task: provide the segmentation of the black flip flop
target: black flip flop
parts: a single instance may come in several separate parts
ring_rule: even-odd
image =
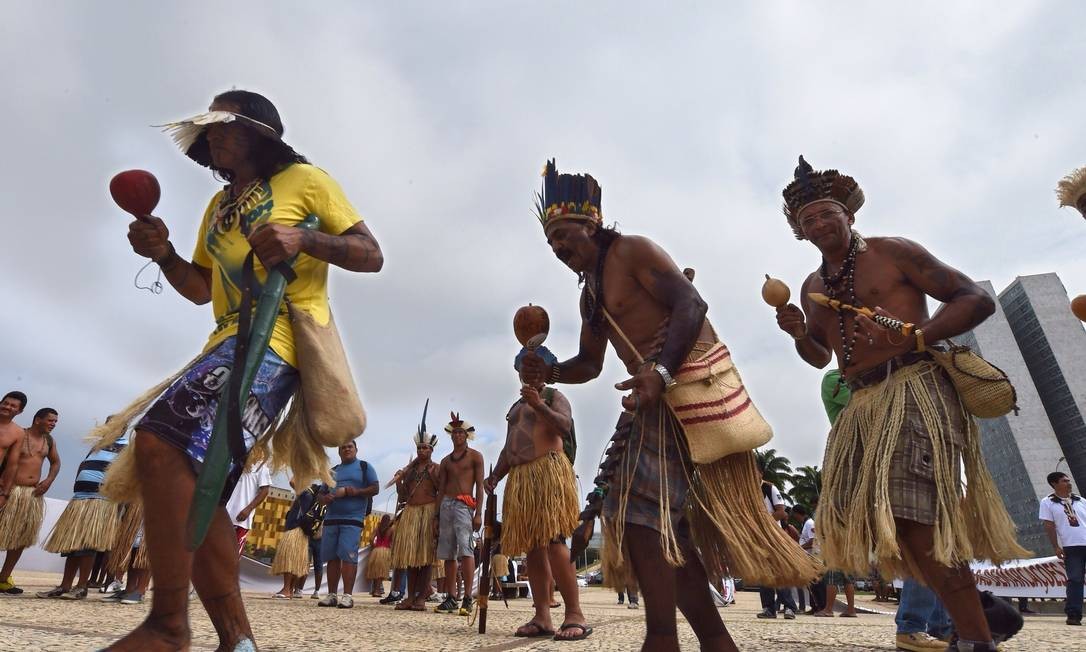
[[[514,633],[514,637],[532,638],[553,636],[556,633],[552,630],[548,630],[538,623],[531,621],[520,627],[526,627],[531,626],[535,628],[534,633],[521,633],[520,628]]]
[[[582,630],[580,635],[573,637],[559,637],[555,635],[553,640],[558,641],[576,641],[583,640],[592,634],[593,628],[588,626],[575,623],[567,623],[560,626],[560,631],[564,632],[569,629],[574,628],[579,628]]]

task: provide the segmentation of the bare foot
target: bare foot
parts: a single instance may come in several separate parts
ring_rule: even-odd
[[[176,652],[189,650],[190,632],[187,627],[182,629],[162,627],[149,621],[145,621],[128,635],[111,645],[106,649],[113,652]]]

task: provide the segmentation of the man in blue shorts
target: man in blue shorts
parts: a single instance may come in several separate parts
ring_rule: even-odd
[[[321,559],[327,563],[327,580],[328,594],[317,603],[319,607],[353,608],[352,594],[357,573],[358,551],[364,520],[371,510],[373,496],[379,492],[378,478],[372,466],[357,457],[357,446],[353,440],[339,447],[340,464],[333,468],[334,488],[324,487],[318,500],[327,506],[321,539]],[[342,576],[342,593],[335,593]]]

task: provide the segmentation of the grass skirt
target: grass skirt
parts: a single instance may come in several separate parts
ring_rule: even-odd
[[[436,543],[434,535],[434,518],[437,513],[438,503],[433,502],[422,505],[407,505],[398,517],[392,544],[391,562],[393,567],[401,569],[422,567],[432,565],[436,556]]]
[[[118,531],[119,519],[117,505],[108,499],[74,499],[70,500],[56,523],[43,547],[46,551],[54,553],[69,553],[83,550],[108,551],[114,547]]]
[[[44,497],[33,495],[34,487],[13,486],[5,506],[0,511],[0,550],[15,550],[36,545],[44,514]]]
[[[309,553],[308,538],[302,529],[298,527],[284,532],[279,539],[270,572],[271,575],[289,574],[296,577],[302,577],[307,575],[309,568]]]
[[[517,556],[546,545],[558,536],[569,537],[578,525],[579,503],[575,474],[565,454],[553,451],[535,460],[511,468],[503,497],[503,516],[501,536],[501,545],[504,555]]]
[[[136,502],[125,506],[124,514],[121,520],[115,542],[107,561],[107,571],[116,577],[122,576],[128,569],[131,557],[135,548],[135,557],[131,565],[134,570],[149,570],[149,557],[145,540],[141,540],[137,546],[137,539],[142,531],[143,523],[142,503]]]
[[[365,579],[373,581],[383,581],[389,579],[389,575],[392,567],[391,560],[391,548],[383,546],[371,548],[367,560],[365,571]]]
[[[509,557],[502,553],[496,553],[492,555],[491,564],[491,572],[493,577],[503,577],[509,574],[509,570],[508,565],[509,561]]]
[[[441,560],[434,561],[432,568],[431,579],[435,581],[439,580],[443,580],[445,577],[445,562]]]
[[[728,575],[741,577],[750,584],[771,587],[806,586],[821,574],[821,565],[801,549],[767,513],[761,491],[754,452],[733,453],[710,464],[696,464],[684,460],[683,471],[687,475],[690,487],[682,517],[689,526],[691,541],[684,547],[680,542],[680,523],[673,522],[674,509],[670,503],[669,480],[665,474],[659,477],[658,531],[664,558],[671,566],[678,567],[686,563],[683,547],[689,552],[696,548],[708,575],[712,578]],[[604,519],[603,532],[604,545],[601,552],[604,580],[607,585],[618,590],[617,582],[633,585],[634,577],[624,536],[630,485],[638,482],[637,456],[643,453],[631,446],[626,452],[619,471],[634,478],[624,484],[625,492],[618,497],[618,507],[613,517]],[[680,438],[684,436],[676,420],[660,411],[659,423],[634,425],[661,439],[656,450],[666,451],[665,438]],[[665,460],[660,460],[658,467],[666,470]]]
[[[856,391],[838,417],[829,436],[824,461],[824,484],[818,512],[818,533],[827,567],[858,575],[866,575],[873,560],[885,577],[917,576],[914,564],[898,544],[888,481],[891,460],[904,426],[906,404],[913,404],[930,439],[936,499],[933,554],[934,561],[947,566],[975,559],[987,559],[997,564],[1005,560],[1031,556],[1015,541],[1015,528],[981,456],[978,427],[975,420],[965,412],[958,397],[936,364],[923,362],[898,369],[883,383]],[[954,422],[965,419],[964,443],[962,447],[967,488],[962,498],[959,478],[954,476],[955,460],[947,459]]]

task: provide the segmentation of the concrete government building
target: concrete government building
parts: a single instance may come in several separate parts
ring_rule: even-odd
[[[1071,475],[1076,493],[1086,489],[1086,424],[1083,417],[1086,406],[1086,333],[1081,322],[1070,312],[1068,293],[1055,273],[1019,277],[998,295],[989,281],[979,283],[996,299],[996,312],[975,330],[962,336],[959,343],[968,345],[1007,374],[1017,390],[1020,412],[995,419],[980,420],[982,452],[1005,504],[1018,529],[1020,543],[1041,557],[1053,554],[1037,516],[1039,498],[1052,492],[1045,477],[1056,468]]]

